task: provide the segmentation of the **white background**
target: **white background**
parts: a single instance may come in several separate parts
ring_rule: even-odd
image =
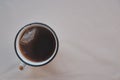
[[[0,80],[120,80],[120,0],[0,0]],[[52,62],[47,65],[40,67],[35,68],[33,67],[27,66],[24,71],[19,71],[18,68],[20,61],[16,55],[14,49],[14,39],[18,30],[24,26],[25,25],[30,23],[32,22],[41,22],[46,24],[53,28],[58,36],[60,44],[58,54]]]

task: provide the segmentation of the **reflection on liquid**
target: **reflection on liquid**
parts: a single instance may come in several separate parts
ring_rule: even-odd
[[[30,41],[34,39],[36,33],[36,29],[32,29],[30,30],[23,35],[25,36],[22,36],[20,42],[24,44],[26,44],[30,42]]]

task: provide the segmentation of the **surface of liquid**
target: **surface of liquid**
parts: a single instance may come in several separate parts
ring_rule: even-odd
[[[51,57],[54,52],[55,48],[55,39],[52,33],[47,29],[43,27],[35,26],[31,27],[30,27],[23,31],[20,37],[19,43],[19,47],[21,52],[25,57],[31,61],[36,62],[44,61]]]

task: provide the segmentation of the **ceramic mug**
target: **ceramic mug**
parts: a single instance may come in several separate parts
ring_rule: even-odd
[[[28,24],[21,28],[18,32],[15,38],[14,45],[15,50],[16,54],[20,60],[24,63],[24,67],[26,65],[37,67],[35,66],[42,66],[48,63],[53,60],[56,55],[58,51],[59,43],[58,38],[54,30],[47,25],[42,23],[32,23]]]

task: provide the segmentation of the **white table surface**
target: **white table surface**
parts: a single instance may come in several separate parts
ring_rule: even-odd
[[[0,0],[0,80],[120,80],[120,0]],[[59,50],[57,55],[53,61],[47,65],[40,67],[35,68],[33,67],[28,66],[22,71],[18,70],[19,63],[21,62],[16,55],[14,49],[14,39],[16,34],[20,28],[27,24],[32,22],[41,22],[47,24],[53,28],[58,36],[60,44]]]

